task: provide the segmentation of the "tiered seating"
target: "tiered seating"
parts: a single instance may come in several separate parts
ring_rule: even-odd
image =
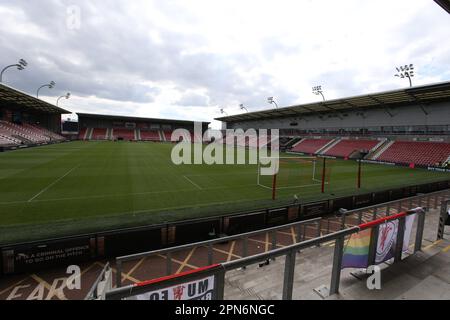
[[[0,145],[2,146],[13,145],[17,145],[21,143],[21,141],[19,140],[2,133],[1,128],[0,129]]]
[[[31,132],[33,132],[37,135],[48,137],[52,140],[55,141],[62,141],[66,139],[62,136],[44,128],[29,124],[23,124],[23,127],[27,129]]]
[[[87,128],[82,128],[79,133],[79,139],[81,140],[85,140],[86,132],[87,132]]]
[[[0,145],[14,145],[33,143],[39,144],[40,143],[45,143],[53,141],[62,141],[66,139],[60,135],[46,129],[40,127],[36,125],[26,124],[21,125],[9,122],[4,121],[0,121]]]
[[[397,141],[379,156],[376,160],[405,164],[411,164],[427,166],[430,165],[436,165],[447,160],[450,155],[450,143],[428,142],[415,142]]]
[[[326,145],[332,140],[330,139],[305,139],[294,147],[291,151],[295,152],[299,152],[309,154],[314,154]]]
[[[374,147],[378,145],[379,141],[373,140],[342,140],[339,142],[324,154],[326,155],[338,157],[348,157],[356,150],[364,150],[371,151]]]
[[[135,131],[132,129],[126,129],[122,128],[120,129],[114,129],[113,133],[114,139],[123,138],[121,139],[128,140],[135,140]]]
[[[161,139],[158,131],[155,130],[145,131],[141,129],[140,134],[141,140],[144,141],[161,141]]]
[[[166,141],[171,141],[172,131],[163,131],[164,136]]]
[[[92,136],[92,140],[106,140],[107,129],[101,128],[94,128],[93,131]]]
[[[37,130],[34,129],[34,127],[31,128],[8,122],[2,121],[0,124],[3,134],[12,138],[18,139],[22,139],[26,142],[39,143],[49,142],[50,138],[42,134]]]

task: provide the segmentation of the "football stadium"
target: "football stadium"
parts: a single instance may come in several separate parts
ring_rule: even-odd
[[[415,85],[415,65],[408,64],[397,69],[399,79],[410,86],[327,99],[321,86],[312,88],[321,101],[279,106],[274,97],[267,100],[272,106],[249,111],[243,104],[239,113],[226,113],[201,121],[196,113],[184,118],[146,117],[137,112],[109,112],[102,108],[79,111],[59,106],[60,99],[71,99],[71,94],[59,97],[56,105],[39,97],[39,92],[56,86],[52,82],[39,88],[36,96],[3,81],[0,87],[0,300],[7,300],[225,300],[396,299],[449,299],[447,266],[450,262],[448,232],[450,201],[450,80]],[[382,289],[366,289],[366,278],[377,273],[379,269],[385,276]],[[5,75],[31,67],[24,59],[17,64],[9,65],[2,71]],[[407,280],[398,275],[407,268],[409,281],[402,293],[394,290],[396,283]],[[415,277],[414,267],[428,268],[431,273]],[[436,1],[442,8],[449,8],[446,1]],[[213,128],[212,123],[220,123],[221,128]],[[180,163],[173,159],[177,156],[185,161]],[[425,293],[422,288],[436,288]],[[268,170],[275,162],[276,170]]]

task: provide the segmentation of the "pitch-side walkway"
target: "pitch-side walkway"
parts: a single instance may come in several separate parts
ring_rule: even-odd
[[[401,262],[394,265],[381,264],[381,290],[368,290],[367,285],[367,276],[355,269],[343,270],[341,278],[340,294],[329,297],[325,297],[320,294],[325,287],[329,287],[331,276],[333,249],[331,245],[320,248],[313,248],[304,251],[297,255],[294,281],[293,300],[346,299],[375,299],[379,300],[388,299],[450,299],[450,227],[446,229],[446,239],[439,241],[433,241],[436,239],[439,211],[434,209],[427,216],[427,221],[424,232],[424,239],[422,251],[408,257]],[[262,268],[254,266],[245,270],[238,270],[227,273],[225,289],[225,299],[252,300],[281,300],[283,281],[284,259],[280,259]]]
[[[32,274],[19,275],[0,278],[0,300],[31,299],[83,299],[86,295],[107,261],[96,261],[81,265],[81,290],[69,290],[65,282],[68,276],[64,268],[46,270]],[[225,295],[225,299],[277,299],[281,298],[282,279],[284,264],[283,258],[262,267],[252,266],[244,270],[237,270],[227,273],[227,279]],[[333,243],[328,243],[319,248],[312,248],[304,251],[297,258],[296,274],[294,286],[294,299],[318,299],[322,298],[312,289],[329,284],[331,273],[331,263],[333,248]],[[165,256],[155,256],[124,263],[122,281],[124,285],[136,283],[165,275],[167,262]],[[196,248],[173,254],[172,269],[175,273],[186,271],[206,266],[207,260],[207,248]],[[441,254],[443,258],[435,258],[431,261],[448,260],[448,242],[435,243],[437,227],[438,211],[434,210],[427,215],[424,237],[424,255],[429,254],[442,247],[447,250]],[[234,241],[229,243],[214,245],[214,263],[219,263],[239,259],[242,251],[242,242]],[[254,254],[271,250],[272,242],[269,236],[263,234],[249,238],[248,253]],[[281,247],[293,244],[296,240],[295,230],[288,228],[277,233],[276,247]],[[341,287],[343,298],[352,298],[351,293],[346,293],[346,289],[363,282],[348,274],[345,270],[342,275]],[[325,234],[339,230],[341,226],[340,218],[333,217],[323,221],[321,225],[321,233]],[[317,235],[317,228],[312,226],[305,230],[305,239],[311,239]],[[373,220],[373,212],[368,211],[363,214],[363,222]],[[350,218],[346,220],[349,227],[359,224],[356,218]],[[115,281],[115,274],[114,261],[110,261],[112,265]],[[390,214],[396,214],[395,210],[391,209]],[[414,259],[420,259],[419,255]],[[406,210],[411,208],[402,208]]]

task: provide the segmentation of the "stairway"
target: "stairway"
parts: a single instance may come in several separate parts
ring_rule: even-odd
[[[323,147],[315,152],[318,153],[316,154],[322,155],[324,154],[336,145],[342,140],[341,138],[337,138],[331,141]]]
[[[371,160],[376,160],[388,149],[396,142],[394,141],[386,141],[385,145],[378,149],[378,151],[374,152],[373,156],[370,157]]]

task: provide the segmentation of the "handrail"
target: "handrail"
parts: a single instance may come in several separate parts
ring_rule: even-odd
[[[285,229],[291,227],[297,226],[305,224],[314,223],[323,219],[321,217],[312,219],[301,221],[279,226],[254,231],[231,236],[224,237],[211,240],[204,241],[188,244],[162,249],[155,250],[136,254],[118,257],[117,256],[116,261],[126,262],[127,261],[134,260],[157,254],[165,254],[169,252],[175,252],[196,247],[212,245],[219,243],[227,242],[235,240],[249,237],[263,233],[267,233]]]
[[[263,261],[267,260],[268,258],[272,258],[276,257],[283,256],[292,251],[299,251],[311,247],[349,235],[357,232],[361,229],[357,226],[339,231],[326,235],[316,238],[311,239],[285,247],[276,249],[263,253],[243,258],[233,261],[222,263],[222,265],[226,271],[228,271],[236,269]]]
[[[97,293],[98,287],[101,281],[103,281],[106,273],[109,268],[110,270],[110,265],[108,261],[106,264],[99,275],[96,280],[91,287],[84,300],[91,300],[92,298],[95,299],[97,298]]]

